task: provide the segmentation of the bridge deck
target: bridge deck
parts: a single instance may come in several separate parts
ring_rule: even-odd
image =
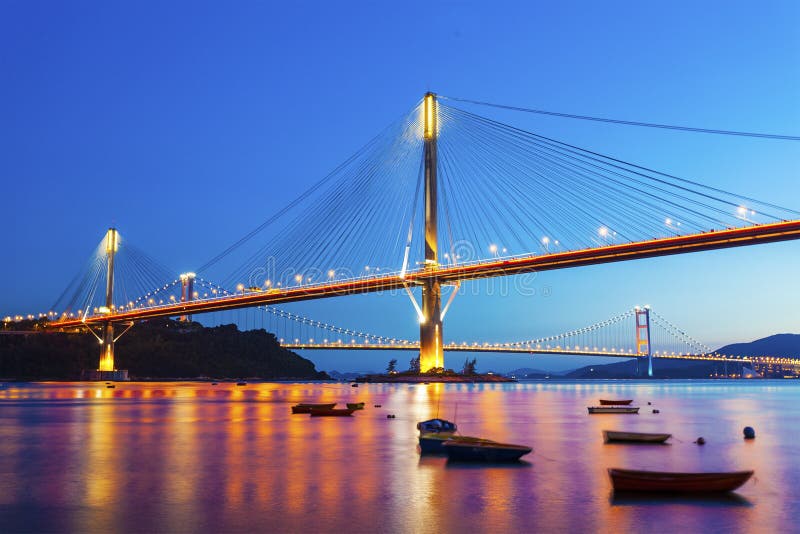
[[[95,315],[84,318],[63,320],[52,322],[50,327],[75,327],[84,324],[101,324],[111,320],[116,322],[201,313],[330,297],[401,289],[406,285],[416,285],[428,279],[437,279],[444,283],[549,270],[560,269],[692,252],[790,240],[800,239],[800,220],[774,223],[722,230],[572,251],[519,257],[408,272],[403,278],[398,274],[258,292],[122,311],[108,315]]]

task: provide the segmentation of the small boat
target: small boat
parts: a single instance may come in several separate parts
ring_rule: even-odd
[[[424,433],[419,436],[419,443],[421,454],[435,454],[446,452],[443,446],[445,442],[454,441],[466,443],[487,442],[492,441],[476,437],[456,435],[450,432],[435,432],[431,433]]]
[[[681,473],[646,471],[609,468],[608,472],[611,479],[613,490],[618,491],[678,492],[707,493],[730,492],[743,485],[753,474],[753,470],[745,471],[706,473]]]
[[[246,386],[247,384],[247,382],[241,381],[236,383],[237,386]]]
[[[632,403],[632,399],[618,400],[614,400],[600,399],[599,401],[600,405],[607,406],[616,406],[629,405]]]
[[[356,410],[360,410],[364,409],[365,405],[365,402],[360,402],[358,403],[346,403],[347,408],[349,409]]]
[[[532,452],[532,448],[527,446],[494,442],[489,440],[474,442],[470,441],[448,440],[443,443],[443,449],[447,453],[449,461],[484,462],[513,462],[517,461],[524,455]]]
[[[317,416],[351,416],[354,410],[349,408],[313,408],[310,410],[310,414],[312,417]]]
[[[111,384],[109,385],[107,385],[106,388],[112,389],[116,387],[115,385]]]
[[[626,414],[638,414],[640,407],[614,406],[599,406],[597,407],[587,407],[589,414],[615,414],[619,413]]]
[[[648,443],[663,443],[672,436],[670,434],[648,433],[603,430],[602,432],[605,443],[614,442],[625,442]]]
[[[306,414],[311,413],[311,410],[315,408],[324,409],[330,409],[335,407],[336,403],[300,403],[292,407],[292,414]]]
[[[446,420],[436,418],[417,423],[417,428],[420,432],[420,434],[427,433],[434,433],[445,432],[452,433],[456,432],[457,428],[456,424]]]

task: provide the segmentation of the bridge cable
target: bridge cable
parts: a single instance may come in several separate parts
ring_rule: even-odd
[[[441,95],[436,95],[441,99],[449,100],[509,110],[515,111],[568,118],[609,123],[645,127],[722,135],[741,136],[779,140],[800,141],[800,136],[752,132],[724,130],[661,124],[644,122],[615,119],[540,110],[515,106],[497,104]]]

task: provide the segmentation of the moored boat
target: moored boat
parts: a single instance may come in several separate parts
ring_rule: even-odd
[[[715,493],[732,491],[743,485],[753,474],[753,470],[745,471],[701,473],[682,473],[647,471],[609,468],[608,472],[611,479],[613,490],[618,491],[674,492],[681,493],[687,492],[696,493]]]
[[[607,406],[616,406],[629,405],[632,403],[632,399],[618,400],[599,399],[600,405]]]
[[[419,444],[421,453],[426,454],[445,453],[444,443],[451,441],[455,441],[465,443],[490,442],[492,441],[477,437],[456,435],[450,432],[435,432],[431,433],[424,433],[419,436]]]
[[[349,408],[311,408],[310,414],[312,417],[317,416],[351,416],[354,410]]]
[[[599,406],[595,407],[587,407],[589,414],[615,414],[619,413],[626,414],[637,414],[639,411],[639,407],[617,406]]]
[[[326,409],[330,409],[335,407],[336,403],[300,403],[292,407],[292,414],[306,414],[311,413],[311,410],[315,408]]]
[[[360,402],[358,403],[346,403],[347,408],[350,409],[356,410],[360,410],[364,409],[365,405],[365,402]]]
[[[475,442],[468,442],[453,440],[448,440],[443,443],[443,449],[447,453],[449,461],[484,462],[514,462],[519,460],[522,456],[532,452],[532,448],[527,446],[521,445],[501,443],[486,440]]]
[[[672,436],[671,434],[661,433],[645,433],[620,431],[602,430],[605,443],[614,442],[625,442],[648,443],[663,443]]]
[[[443,419],[435,418],[417,423],[417,428],[420,432],[420,434],[427,433],[437,433],[441,432],[454,433],[457,429],[457,425],[454,423]]]

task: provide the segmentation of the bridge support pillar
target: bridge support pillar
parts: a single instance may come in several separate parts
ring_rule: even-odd
[[[653,376],[651,343],[650,338],[650,309],[648,305],[641,309],[637,306],[635,310],[636,332],[636,345],[637,355],[642,356],[646,356],[648,361],[648,378]]]
[[[437,191],[438,183],[437,170],[438,164],[437,157],[438,113],[436,95],[430,92],[425,95],[423,102],[424,176],[424,201],[425,229],[424,252],[426,270],[438,270],[438,229],[437,214],[438,208]],[[433,279],[424,282],[422,289],[422,317],[420,321],[420,372],[426,372],[432,369],[444,367],[443,348],[443,324],[441,318],[441,289],[439,280]]]
[[[426,372],[432,369],[444,367],[443,338],[443,324],[441,318],[441,289],[438,281],[428,281],[423,285],[422,302],[423,317],[420,327],[420,371]]]
[[[98,371],[106,372],[110,371],[114,371],[114,329],[113,324],[109,321],[103,326],[102,344],[102,348],[98,367]]]

